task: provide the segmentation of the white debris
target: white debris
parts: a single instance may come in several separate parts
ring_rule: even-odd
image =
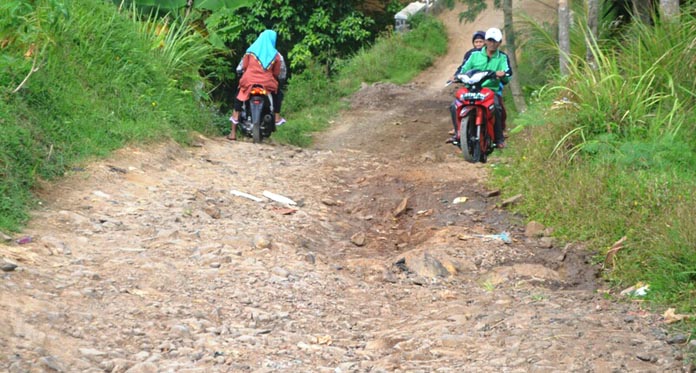
[[[263,191],[263,195],[268,198],[274,201],[288,205],[296,205],[297,203],[287,197],[267,191]]]
[[[236,196],[238,196],[252,200],[257,202],[261,202],[264,200],[263,199],[250,194],[246,193],[236,190],[231,190],[230,193]]]

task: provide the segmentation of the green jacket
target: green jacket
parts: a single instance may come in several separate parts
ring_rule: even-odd
[[[505,71],[506,75],[499,80],[504,84],[508,83],[512,74],[508,58],[506,54],[498,50],[489,58],[486,51],[485,45],[481,50],[473,53],[471,55],[461,69],[459,73],[464,73],[467,71],[474,69],[482,70]],[[497,90],[500,86],[498,80],[493,79],[485,82],[482,86]]]

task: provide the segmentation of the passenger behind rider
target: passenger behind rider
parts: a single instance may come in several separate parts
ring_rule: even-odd
[[[505,147],[503,131],[505,118],[501,84],[507,84],[512,76],[512,71],[510,67],[508,56],[498,50],[499,47],[502,42],[502,32],[496,28],[490,28],[486,31],[485,38],[485,46],[479,51],[473,52],[460,69],[459,74],[474,69],[495,71],[497,79],[492,79],[484,82],[482,86],[490,89],[496,92],[494,99],[494,108],[495,121],[494,128],[495,146],[500,149]]]
[[[227,139],[236,140],[236,128],[239,121],[239,114],[242,110],[243,102],[249,99],[251,87],[255,84],[263,85],[272,95],[276,126],[280,126],[286,122],[280,114],[283,95],[279,84],[287,78],[287,70],[283,55],[276,50],[277,33],[272,30],[264,30],[247,50],[236,69],[241,76],[238,91],[234,101],[234,108],[231,118],[231,131]]]
[[[485,44],[485,32],[480,30],[474,33],[472,37],[472,42],[473,48],[469,49],[465,54],[462,62],[455,71],[451,80],[455,81],[457,75],[468,59],[472,53],[476,51],[480,51]],[[456,115],[456,101],[451,104],[450,108],[452,119],[454,129],[450,131],[449,135],[455,135],[457,130]],[[452,142],[456,141],[456,137],[451,137],[447,142]]]
[[[485,44],[485,32],[480,30],[474,33],[472,37],[472,42],[473,48],[469,49],[465,54],[463,58],[462,62],[459,66],[455,71],[453,75],[453,80],[455,80],[457,75],[459,74],[461,69],[469,58],[473,52],[480,51]]]

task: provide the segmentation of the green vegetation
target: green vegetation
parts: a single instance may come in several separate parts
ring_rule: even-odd
[[[693,45],[696,22],[691,13],[683,11],[680,23],[657,23],[654,27],[636,23],[626,27],[620,40],[601,39],[590,48],[595,60],[594,68],[584,61],[585,50],[576,51],[569,76],[555,78],[553,83],[536,91],[537,102],[515,121],[517,134],[511,140],[513,154],[507,167],[498,167],[495,182],[503,186],[509,195],[523,193],[526,199],[516,208],[529,217],[556,228],[556,233],[565,239],[585,241],[598,251],[597,261],[604,261],[607,250],[624,235],[627,239],[614,258],[607,263],[605,274],[618,288],[625,288],[641,281],[650,284],[647,301],[676,306],[679,313],[696,313],[696,221],[692,212],[696,207],[696,133],[692,124],[696,119],[696,50]],[[538,42],[554,38],[538,34],[534,39]],[[548,67],[538,67],[537,76],[549,71]],[[536,57],[534,52],[524,56],[522,61]],[[585,37],[583,32],[575,32],[574,37]]]
[[[200,82],[195,79],[202,59],[208,52],[204,45],[192,40],[194,33],[182,32],[167,42],[167,48],[160,47],[150,35],[139,31],[140,24],[132,21],[130,12],[117,13],[114,6],[99,2],[72,1],[68,7],[57,1],[9,1],[0,6],[0,43],[2,50],[0,61],[0,171],[0,229],[17,230],[27,218],[27,209],[32,203],[31,190],[38,179],[50,179],[62,175],[76,165],[95,156],[103,156],[129,142],[145,142],[166,138],[185,142],[192,130],[206,133],[215,129],[213,112],[196,100],[193,92]],[[172,28],[182,28],[173,23]]]
[[[413,18],[414,28],[411,32],[405,33],[389,34],[379,40],[367,49],[363,49],[344,64],[340,68],[338,81],[351,92],[359,88],[359,83],[392,82],[399,85],[409,82],[418,72],[431,65],[436,57],[447,51],[447,41],[444,27],[438,20],[419,16]]]

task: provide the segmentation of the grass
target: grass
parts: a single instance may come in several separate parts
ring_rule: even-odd
[[[495,291],[496,287],[496,284],[492,281],[489,279],[487,279],[487,280],[481,283],[481,287],[487,292],[491,292]]]
[[[0,230],[17,231],[28,218],[27,210],[34,204],[31,190],[38,179],[50,180],[59,177],[76,164],[106,155],[130,142],[146,143],[168,137],[186,143],[192,131],[213,133],[214,115],[191,93],[198,67],[206,50],[192,50],[184,37],[167,39],[167,49],[153,44],[152,36],[142,32],[130,13],[119,14],[110,4],[74,1],[65,6],[56,1],[40,0],[29,5],[25,2],[10,1],[5,7],[19,6],[14,11],[0,13],[0,32],[3,48],[0,64],[0,171],[3,177],[0,183]],[[168,51],[179,44],[189,52],[174,59]]]
[[[552,77],[547,86],[537,90],[536,101],[527,112],[516,118],[509,164],[496,169],[494,182],[510,195],[521,193],[526,197],[515,209],[531,218],[555,227],[556,234],[564,239],[586,241],[596,252],[598,260],[602,260],[609,247],[623,236],[628,237],[626,242],[604,274],[619,290],[640,281],[651,284],[646,303],[657,307],[671,305],[681,313],[696,313],[696,221],[691,213],[696,207],[696,136],[692,123],[696,120],[696,113],[693,109],[696,99],[696,51],[693,47],[693,35],[696,30],[696,20],[685,11],[680,23],[657,23],[653,28],[638,23],[629,27],[621,40],[607,40],[589,44],[596,63],[594,68],[584,62],[584,51],[572,60],[571,73],[566,77]]]

